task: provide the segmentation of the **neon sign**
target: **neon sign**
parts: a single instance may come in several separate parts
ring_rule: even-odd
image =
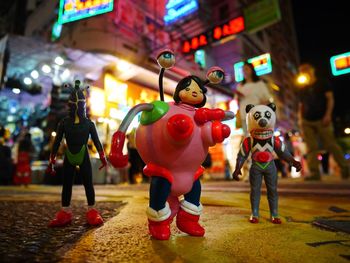
[[[113,6],[114,0],[60,0],[60,5],[58,17],[58,24],[62,24],[94,16],[109,12],[113,10]]]
[[[205,68],[206,66],[206,54],[204,50],[200,49],[201,50],[197,50],[194,54],[194,59],[196,64],[197,63],[201,68]]]
[[[253,65],[257,75],[259,76],[271,73],[272,72],[272,68],[271,57],[269,53],[266,53],[259,56],[248,59],[248,63],[250,63]],[[244,77],[243,72],[243,70],[244,62],[239,62],[234,64],[235,79],[237,83],[238,82],[242,81]]]
[[[345,53],[331,57],[330,60],[331,67],[332,73],[335,76],[337,76],[350,73],[350,52],[346,52],[348,53]]]
[[[51,36],[51,40],[53,41],[57,40],[60,36],[62,31],[62,24],[60,24],[56,21],[53,26],[52,29]]]
[[[166,13],[164,17],[164,21],[166,25],[173,23],[181,18],[190,14],[193,13],[198,10],[198,0],[169,0],[167,4],[166,5]]]
[[[214,42],[222,40],[227,37],[235,35],[245,30],[244,18],[241,16],[235,18],[224,24],[215,27],[209,31],[205,33],[203,33],[183,42],[182,45],[182,53],[189,53],[207,45]]]

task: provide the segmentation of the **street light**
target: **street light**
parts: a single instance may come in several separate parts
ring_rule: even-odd
[[[33,84],[32,83],[32,79],[28,77],[25,77],[23,80],[24,84],[29,85]]]
[[[45,64],[44,64],[41,69],[42,69],[43,72],[47,74],[51,72],[51,67],[49,65]]]
[[[33,70],[31,73],[31,75],[33,79],[37,79],[39,76],[39,72],[37,70]]]
[[[14,94],[18,94],[22,91],[21,90],[17,88],[13,88],[12,91]]]
[[[350,128],[348,126],[346,129],[345,127],[344,133],[346,134],[350,134]]]
[[[62,57],[58,56],[57,56],[54,61],[57,65],[62,66],[64,63],[64,59]]]
[[[301,73],[297,76],[296,82],[297,80],[297,84],[301,85],[305,85],[309,83],[309,76],[305,74]]]

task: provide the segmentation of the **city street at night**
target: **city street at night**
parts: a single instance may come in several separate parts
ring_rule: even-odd
[[[0,263],[44,262],[113,263],[193,263],[350,263],[350,78],[349,9],[345,1],[260,0],[0,0]]]
[[[146,209],[148,202],[148,185],[96,186],[97,206],[105,220],[105,224],[97,228],[88,227],[85,222],[85,194],[82,186],[76,186],[73,190],[73,206],[74,220],[70,226],[52,229],[46,226],[59,206],[60,187],[32,185],[28,187],[0,187],[0,206],[2,213],[0,231],[1,239],[0,258],[1,262],[29,262],[33,261],[50,262],[54,261],[67,262],[262,262],[349,262],[350,255],[350,181],[343,182],[333,179],[320,183],[314,182],[304,183],[297,180],[280,180],[280,215],[282,219],[282,225],[275,225],[270,222],[265,193],[261,201],[261,216],[259,224],[249,224],[248,219],[250,214],[249,195],[249,184],[244,182],[227,182],[223,181],[203,183],[202,201],[204,208],[201,220],[206,230],[205,237],[191,237],[177,230],[174,222],[171,227],[172,235],[169,241],[155,240],[148,235]]]

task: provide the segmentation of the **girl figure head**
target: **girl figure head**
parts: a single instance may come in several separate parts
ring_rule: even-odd
[[[198,108],[203,107],[206,103],[206,98],[205,94],[208,90],[204,87],[209,83],[218,84],[224,79],[224,71],[219,67],[214,66],[209,69],[206,75],[207,80],[202,80],[198,77],[193,75],[188,76],[179,81],[177,85],[174,93],[173,98],[176,104],[181,103],[179,102]],[[175,63],[175,57],[173,51],[166,49],[161,51],[157,57],[157,61],[161,68],[159,76],[159,82],[160,100],[164,102],[163,85],[163,78],[165,69],[170,69]]]
[[[257,75],[255,71],[254,66],[246,61],[243,66],[243,71],[244,77],[242,83],[244,84],[248,82],[256,82],[260,80],[260,79]]]
[[[179,102],[193,106],[197,108],[203,107],[206,103],[206,98],[205,94],[207,91],[202,80],[196,76],[191,75],[184,78],[178,83],[174,93],[173,98],[176,104],[181,103]]]

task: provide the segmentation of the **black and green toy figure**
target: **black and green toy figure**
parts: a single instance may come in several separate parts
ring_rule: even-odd
[[[92,170],[87,147],[88,140],[90,136],[93,141],[95,146],[98,151],[102,165],[99,169],[107,166],[107,162],[104,151],[98,136],[95,125],[90,119],[86,117],[86,100],[83,91],[80,87],[80,81],[76,79],[74,88],[72,88],[68,103],[69,105],[69,116],[63,119],[59,122],[53,147],[50,157],[47,173],[53,175],[55,174],[54,168],[56,155],[62,139],[65,136],[67,147],[64,158],[63,167],[63,172],[62,209],[57,213],[55,218],[49,224],[50,227],[56,227],[65,226],[71,223],[72,219],[72,212],[70,208],[70,204],[72,193],[72,188],[76,171],[79,168],[83,181],[88,203],[88,210],[86,214],[86,218],[89,225],[95,226],[103,224],[103,220],[98,211],[94,208],[95,200],[95,195],[92,177]]]

